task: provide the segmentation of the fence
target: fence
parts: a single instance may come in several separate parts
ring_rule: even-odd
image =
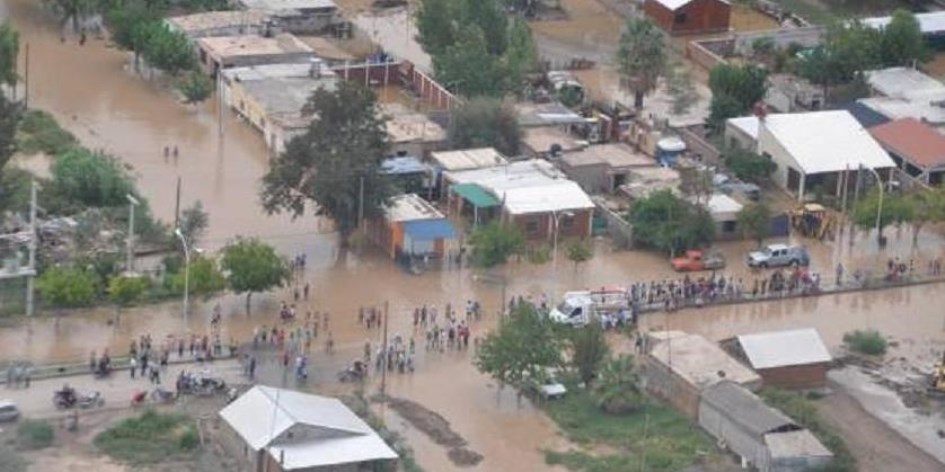
[[[608,208],[604,201],[595,201],[597,206],[596,211],[603,217],[606,222],[606,231],[611,238],[614,246],[621,249],[629,249],[633,243],[633,230],[632,225],[628,222],[618,213]]]
[[[716,147],[697,132],[687,127],[681,127],[676,129],[681,140],[686,144],[690,154],[699,154],[703,163],[710,165],[718,165],[721,159],[721,153]]]
[[[344,64],[330,69],[345,80],[361,83],[369,87],[382,87],[393,86],[405,89],[436,109],[447,110],[463,103],[459,99],[431,77],[419,70],[410,61],[400,61],[386,60],[386,62],[368,62],[352,64]]]
[[[717,65],[726,63],[724,57],[710,49],[708,43],[725,43],[732,42],[732,48],[734,48],[734,42],[731,40],[717,40],[713,41],[688,41],[685,53],[686,57],[701,67],[709,71]]]

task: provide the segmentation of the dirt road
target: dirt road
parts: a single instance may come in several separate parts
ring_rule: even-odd
[[[858,401],[845,391],[842,385],[831,382],[833,393],[818,403],[818,411],[839,433],[857,460],[860,472],[886,472],[890,471],[935,472],[943,470],[944,465],[909,442],[881,421],[865,410]]]

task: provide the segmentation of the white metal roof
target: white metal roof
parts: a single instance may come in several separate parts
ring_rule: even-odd
[[[936,126],[945,124],[945,108],[926,102],[886,97],[873,97],[858,100],[858,103],[891,120],[896,120],[906,118],[914,118]]]
[[[403,194],[391,198],[390,203],[386,210],[387,219],[392,222],[399,222],[432,219],[445,218],[445,216],[430,203],[415,194]]]
[[[945,31],[945,12],[939,11],[938,12],[918,13],[914,15],[919,25],[920,31],[925,34],[937,33]],[[892,18],[890,15],[885,17],[878,17],[862,19],[863,24],[877,29],[884,28],[891,22]]]
[[[398,456],[368,425],[337,399],[270,387],[257,385],[220,411],[220,415],[255,452],[264,448],[277,460],[285,460],[287,470],[383,459],[393,459]],[[294,433],[290,436],[283,434],[291,429]]]
[[[241,0],[241,3],[248,8],[252,8],[269,11],[296,10],[319,9],[333,9],[338,7],[333,0]]]
[[[912,100],[921,100],[925,101],[945,98],[945,84],[915,69],[903,67],[894,67],[879,70],[869,71],[867,75],[867,81],[871,88],[888,97]]]
[[[533,159],[525,161],[518,161],[502,165],[466,170],[450,172],[445,173],[446,178],[453,184],[469,183],[484,184],[492,182],[496,185],[501,185],[498,181],[514,183],[526,180],[565,178],[564,174],[548,161],[541,159]]]
[[[493,167],[507,163],[506,158],[493,148],[479,148],[472,149],[438,152],[431,153],[431,159],[441,168],[445,171],[457,171]]]
[[[727,119],[727,124],[743,132],[752,138],[757,140],[760,126],[760,121],[758,117],[754,115],[741,117]]]
[[[815,329],[811,328],[803,329],[742,335],[737,337],[739,344],[746,355],[753,368],[760,369],[830,362],[832,357]]]
[[[743,205],[731,197],[727,195],[719,193],[714,193],[709,198],[705,205],[714,221],[718,222],[731,221],[737,218],[737,214],[742,210]]]
[[[695,0],[651,0],[662,5],[671,10],[675,10],[684,6],[690,3]],[[726,0],[718,0],[722,2],[727,3],[729,2]]]
[[[578,184],[569,180],[562,179],[558,180],[549,180],[546,184],[524,187],[510,188],[497,195],[500,200],[504,199],[506,212],[513,215],[555,212],[575,210],[591,209],[595,207],[594,203]]]
[[[773,114],[766,117],[762,124],[796,162],[804,174],[813,174],[831,172],[837,172],[862,166],[873,169],[895,167],[894,163],[887,153],[849,112],[843,110],[789,114]],[[763,142],[759,141],[759,151],[763,151]]]

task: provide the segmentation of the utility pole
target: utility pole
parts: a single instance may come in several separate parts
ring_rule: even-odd
[[[384,365],[382,367],[381,394],[382,402],[386,400],[386,386],[387,368],[390,362],[388,350],[388,325],[389,305],[389,301],[385,301],[384,308],[383,340],[382,346],[383,346]]]
[[[362,175],[359,179],[359,196],[358,219],[358,227],[363,230],[364,208],[364,178]]]
[[[174,214],[175,220],[174,227],[179,228],[180,205],[181,187],[181,178],[182,177],[178,176],[177,181],[176,193],[175,210],[175,216]]]
[[[27,109],[29,106],[29,65],[30,49],[28,41],[25,45],[25,56],[24,79],[24,105]]]
[[[34,314],[34,281],[36,273],[37,228],[36,216],[37,212],[37,185],[34,179],[31,184],[30,203],[30,227],[29,250],[26,303],[26,315],[29,317]]]
[[[127,241],[127,248],[126,271],[129,273],[133,272],[134,252],[134,229],[135,207],[141,203],[131,194],[126,194],[126,198],[129,203],[129,227]]]

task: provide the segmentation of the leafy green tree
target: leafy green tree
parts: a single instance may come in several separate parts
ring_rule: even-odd
[[[711,69],[709,83],[712,94],[709,122],[716,130],[720,130],[726,119],[741,115],[748,112],[759,102],[764,98],[767,88],[767,71],[757,66],[748,64],[744,65],[720,64]]]
[[[923,190],[914,192],[903,196],[903,204],[912,207],[912,217],[909,222],[912,226],[913,232],[913,246],[918,246],[918,237],[923,227],[928,224],[936,224],[945,222],[945,190],[941,187],[935,187],[929,190]]]
[[[43,272],[37,280],[37,288],[43,301],[57,308],[68,308],[88,306],[96,299],[98,293],[97,276],[93,273],[82,269],[74,268],[53,267]]]
[[[178,82],[178,89],[185,98],[185,103],[195,105],[206,100],[211,94],[213,90],[213,83],[206,75],[199,71],[194,70],[185,75],[187,76]]]
[[[208,296],[219,292],[225,289],[227,284],[227,280],[218,266],[216,260],[206,257],[198,256],[191,259],[189,271],[189,280],[186,279],[185,265],[180,265],[177,270],[169,279],[170,285],[170,289],[175,293],[184,293],[185,287],[189,288],[189,293],[198,296]]]
[[[726,152],[724,156],[724,161],[727,167],[734,173],[736,177],[742,180],[755,183],[760,184],[768,180],[771,174],[776,170],[777,166],[773,161],[755,153],[746,150],[738,149],[731,149]]]
[[[473,246],[472,257],[475,264],[482,267],[492,267],[506,262],[510,256],[524,254],[525,246],[525,240],[523,234],[515,228],[501,225],[495,221],[486,225],[480,226],[474,231],[470,239]]]
[[[849,82],[861,76],[863,72],[880,66],[882,62],[882,33],[856,20],[848,22],[838,23],[829,26],[825,34],[823,44],[806,52],[797,62],[797,73],[814,83],[822,86],[827,94],[832,86]]]
[[[890,66],[912,66],[916,63],[923,63],[931,59],[932,55],[926,44],[915,15],[908,11],[899,9],[895,11],[890,22],[882,31],[881,50],[883,64]]]
[[[519,19],[514,19],[509,32],[509,43],[502,57],[502,66],[506,79],[506,85],[505,89],[513,93],[518,93],[522,90],[526,75],[537,67],[538,57],[536,46],[527,23]]]
[[[881,213],[878,207],[880,203],[879,192],[875,187],[854,205],[852,217],[855,225],[867,231],[876,228],[877,220],[877,214],[880,213],[878,238],[882,236],[883,229],[890,224],[896,224],[909,223],[915,219],[915,208],[907,198],[897,194],[887,192],[883,193]]]
[[[29,155],[42,152],[50,156],[59,155],[77,144],[77,139],[70,133],[59,126],[54,117],[47,112],[40,110],[31,109],[23,112],[19,130],[18,150]]]
[[[632,226],[634,240],[644,245],[673,255],[683,250],[698,247],[711,242],[715,235],[715,224],[705,208],[693,204],[681,199],[668,190],[660,190],[636,201],[630,211],[628,219]]]
[[[694,105],[699,102],[699,96],[696,91],[692,76],[688,69],[682,64],[676,63],[667,69],[666,88],[672,100],[671,107],[671,113],[675,115],[683,115],[689,112]]]
[[[423,0],[416,11],[416,22],[419,34],[418,40],[426,52],[433,56],[443,53],[447,47],[455,42],[454,29],[454,18],[458,16],[458,3],[454,0]]]
[[[209,224],[209,216],[203,207],[202,202],[198,201],[191,206],[182,211],[179,223],[179,227],[183,236],[189,247],[195,246],[203,235]]]
[[[768,236],[771,225],[771,211],[769,207],[763,203],[757,202],[753,202],[744,206],[739,212],[737,216],[737,223],[740,231],[743,236],[756,241],[758,246],[760,247],[764,238]]]
[[[461,8],[460,25],[470,24],[475,25],[481,30],[487,42],[487,49],[489,53],[497,57],[503,54],[508,44],[508,34],[509,24],[507,15],[500,0],[460,0]]]
[[[484,97],[472,99],[451,111],[447,140],[451,149],[465,149],[483,147],[492,147],[507,156],[515,156],[519,154],[522,133],[517,119],[517,115],[512,103]]]
[[[575,270],[578,265],[591,259],[593,255],[593,251],[589,243],[583,240],[575,241],[568,246],[567,251],[567,255],[568,259],[575,263]]]
[[[56,159],[52,168],[53,180],[56,190],[64,196],[91,207],[107,207],[126,204],[126,195],[135,193],[131,178],[116,158],[96,151],[76,147],[65,152]]]
[[[256,239],[238,238],[234,243],[230,244],[223,249],[223,255],[221,265],[226,274],[230,288],[238,294],[246,293],[246,309],[249,314],[251,295],[256,292],[261,292],[282,286],[289,279],[289,270],[287,264],[275,251],[273,247]]]
[[[707,200],[713,191],[713,176],[711,171],[689,166],[679,168],[680,183],[678,188],[685,196],[694,198],[697,203]]]
[[[19,35],[9,22],[4,21],[0,23],[0,84],[5,84],[11,87],[15,86],[18,80],[17,67],[17,63],[19,55]]]
[[[471,97],[478,96],[489,96],[496,97],[501,96],[504,91],[503,84],[503,73],[500,62],[489,52],[487,42],[482,30],[474,26],[466,26],[458,30],[456,34],[456,40],[453,44],[446,47],[443,53],[432,57],[435,74],[438,80],[449,90],[460,95]]]
[[[8,161],[17,150],[17,131],[20,125],[23,113],[22,112],[23,108],[21,104],[8,100],[4,94],[0,92],[0,175],[1,175]]]
[[[518,388],[526,388],[530,382],[541,382],[545,377],[547,368],[559,366],[562,362],[561,355],[562,344],[554,330],[553,322],[547,317],[539,313],[533,305],[519,304],[510,315],[501,319],[498,328],[487,335],[483,340],[474,361],[478,370],[492,377],[502,386],[509,385]]]
[[[183,32],[169,30],[161,21],[151,21],[140,26],[143,30],[135,41],[138,45],[143,43],[142,56],[150,66],[158,68],[172,76],[177,76],[181,72],[196,69],[197,60],[189,40]]]
[[[629,355],[622,355],[604,363],[600,371],[598,380],[594,385],[592,393],[599,407],[606,413],[616,415],[627,414],[637,410],[642,406],[645,400],[639,385],[639,381],[634,362],[633,357]]]
[[[146,277],[132,276],[118,276],[110,279],[108,285],[108,299],[118,307],[128,306],[140,300],[150,287],[150,282]]]
[[[374,91],[357,84],[343,81],[335,92],[318,89],[310,99],[304,110],[318,117],[309,126],[305,133],[289,141],[284,152],[271,163],[269,172],[263,179],[262,204],[269,213],[287,211],[295,218],[304,214],[307,202],[317,215],[328,216],[334,220],[343,249],[348,247],[350,237],[359,225],[359,212],[363,209],[364,217],[371,218],[383,215],[384,207],[396,190],[393,180],[378,170],[389,148],[385,126],[386,118],[379,118]]]
[[[645,95],[655,90],[657,86],[659,77],[665,73],[667,57],[664,35],[654,23],[648,19],[636,17],[629,20],[621,34],[617,56],[618,71],[623,82],[634,95],[634,107],[640,110],[643,106]]]
[[[610,349],[604,336],[604,332],[599,322],[595,320],[581,328],[577,328],[569,333],[570,363],[577,372],[581,381],[590,386],[598,374],[601,365],[609,355]]]

